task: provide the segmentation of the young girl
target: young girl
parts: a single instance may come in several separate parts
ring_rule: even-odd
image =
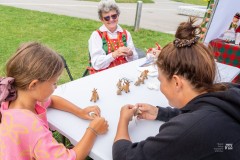
[[[100,116],[100,109],[96,106],[92,106],[82,109],[66,100],[57,96],[51,96],[57,86],[58,79],[64,68],[63,62],[61,58],[57,53],[45,46],[35,42],[23,44],[6,64],[6,78],[0,78],[0,101],[1,105],[0,112],[0,160],[14,160],[12,159],[24,160],[42,159],[47,160],[67,160],[84,159],[89,153],[98,134],[103,134],[107,132],[108,128],[108,124],[106,120]],[[53,137],[48,125],[46,114],[47,107],[51,107],[72,113],[77,116],[84,119],[91,120],[90,124],[81,140],[76,145],[73,149],[66,149],[63,145],[58,143]],[[94,119],[88,114],[93,111],[97,115]]]

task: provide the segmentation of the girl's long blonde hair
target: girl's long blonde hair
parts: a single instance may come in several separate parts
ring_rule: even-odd
[[[15,54],[11,57],[7,63],[6,68],[6,73],[7,77],[13,77],[14,79],[14,84],[13,84],[16,89],[26,89],[32,80],[36,79],[40,81],[45,81],[55,76],[59,76],[62,72],[63,71],[64,65],[63,61],[60,55],[48,47],[37,42],[29,42],[20,46],[17,50]]]

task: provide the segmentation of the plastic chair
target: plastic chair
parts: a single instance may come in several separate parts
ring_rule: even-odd
[[[86,68],[82,76],[83,77],[87,76],[88,74],[89,76],[89,72],[87,68]]]
[[[66,61],[62,55],[60,55],[64,63],[64,66],[66,70],[71,81],[73,81],[73,78],[67,64]]]
[[[142,50],[138,48],[135,48],[138,54],[138,58],[140,59],[141,58],[146,57],[146,53]]]

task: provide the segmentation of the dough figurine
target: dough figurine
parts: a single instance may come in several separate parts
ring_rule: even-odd
[[[117,91],[117,95],[121,95],[123,93],[121,93],[124,89],[125,93],[126,93],[130,92],[129,85],[130,85],[130,81],[126,79],[124,79],[124,84],[122,84],[122,79],[118,81],[117,86],[118,90]]]
[[[124,85],[122,86],[122,90],[126,91],[124,92],[126,93],[130,92],[129,85],[130,85],[130,81],[126,80],[124,80]]]
[[[144,84],[144,78],[138,77],[138,79],[134,84],[135,86],[139,86],[140,84]]]
[[[149,78],[146,76],[148,76],[148,72],[150,71],[147,70],[145,70],[141,73],[140,78],[147,79]]]
[[[120,88],[122,87],[122,79],[119,79],[118,84],[117,82],[117,87]]]
[[[90,101],[93,101],[95,103],[99,98],[99,96],[97,92],[97,89],[94,88],[92,92],[92,95]]]

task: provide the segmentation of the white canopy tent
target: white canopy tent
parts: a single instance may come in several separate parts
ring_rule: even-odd
[[[207,28],[206,37],[205,35],[204,43],[208,44],[210,41],[217,38],[229,28],[229,26],[233,19],[234,15],[238,12],[240,12],[240,0],[215,0],[215,6],[213,10],[213,12],[208,25]]]

